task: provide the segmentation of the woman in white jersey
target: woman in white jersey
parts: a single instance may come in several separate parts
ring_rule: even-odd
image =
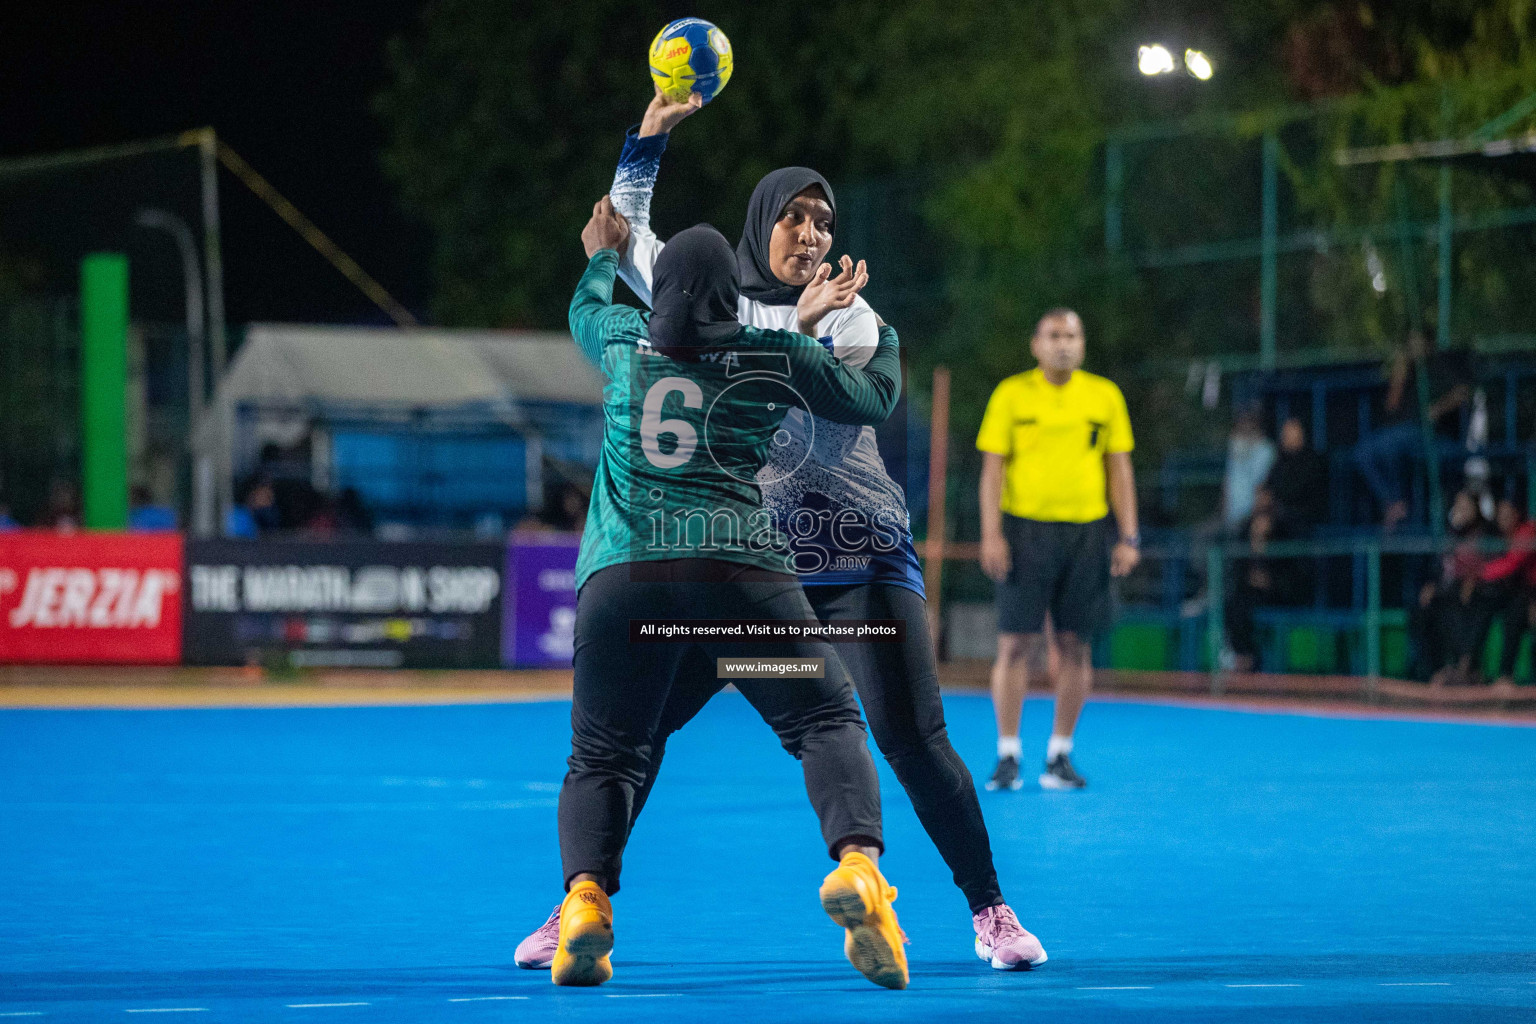
[[[1003,901],[973,780],[947,737],[919,567],[908,526],[904,494],[885,469],[871,427],[843,427],[796,410],[783,423],[786,436],[758,477],[765,505],[791,537],[801,581],[819,620],[903,620],[903,641],[844,644],[838,648],[860,694],[870,729],[971,907],[976,953],[998,970],[1026,969],[1046,961],[1046,953]],[[754,190],[737,256],[742,285],[737,314],[744,325],[797,331],[820,339],[840,358],[862,367],[877,345],[879,319],[858,293],[868,279],[864,266],[842,256],[842,274],[833,279],[824,261],[831,250],[836,213],[832,188],[820,174],[792,166],[767,174]],[[669,132],[702,104],[669,102],[657,92],[639,128],[628,133],[610,194],[614,205],[630,224],[630,241],[618,272],[643,302],[651,301],[651,270],[663,246],[649,225],[650,200]],[[652,757],[650,776],[634,800],[632,822],[638,816],[661,764],[666,735],[685,724],[722,685],[712,664],[700,663],[678,674]],[[520,945],[514,958],[521,967],[546,968],[558,931],[558,913]]]

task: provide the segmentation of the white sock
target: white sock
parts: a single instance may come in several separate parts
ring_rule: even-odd
[[[1060,754],[1070,755],[1073,748],[1073,737],[1053,735],[1049,739],[1047,751],[1047,761],[1053,760]]]
[[[997,750],[999,759],[1011,757],[1017,760],[1022,759],[1022,746],[1019,737],[1015,736],[999,736],[997,743]]]

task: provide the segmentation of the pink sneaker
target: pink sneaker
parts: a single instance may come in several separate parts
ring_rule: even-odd
[[[559,944],[559,926],[561,905],[557,904],[554,910],[545,923],[523,940],[518,946],[514,954],[514,963],[521,968],[535,970],[546,970],[550,968]]]
[[[975,950],[978,956],[996,970],[1025,970],[1045,963],[1048,957],[1038,939],[1020,925],[1013,911],[1005,903],[982,910],[973,915],[973,926],[976,933]]]

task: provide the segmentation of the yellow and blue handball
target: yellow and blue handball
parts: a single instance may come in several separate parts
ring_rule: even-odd
[[[649,62],[651,76],[664,95],[674,102],[685,102],[691,93],[698,92],[706,105],[725,87],[732,73],[733,59],[730,42],[720,29],[706,20],[695,18],[673,20],[657,34],[650,47]]]

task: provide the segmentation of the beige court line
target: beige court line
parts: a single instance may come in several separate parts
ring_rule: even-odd
[[[296,677],[272,679],[256,668],[155,666],[0,666],[0,709],[93,709],[300,708],[497,704],[570,699],[572,687],[571,670],[413,670],[327,669],[306,671]],[[1318,700],[1303,684],[1321,682],[1310,677],[1273,678],[1270,684],[1289,683],[1302,688],[1294,693],[1243,694],[1230,692],[1218,698],[1181,687],[1113,687],[1121,675],[1167,681],[1180,673],[1105,673],[1103,681],[1112,684],[1093,694],[1093,700],[1152,703],[1267,713],[1324,715],[1328,717],[1439,721],[1536,726],[1536,708],[1491,710],[1450,705],[1384,706],[1341,700]],[[978,661],[941,664],[941,682],[945,692],[967,692]],[[1536,686],[1519,688],[1519,696],[1536,698]]]
[[[0,664],[0,709],[158,709],[398,706],[507,703],[569,699],[573,682],[571,670],[371,670],[331,669],[307,671],[285,678],[273,678],[253,668],[189,667],[16,666]]]
[[[102,709],[299,708],[489,704],[516,703],[568,699],[572,693],[569,687],[478,689],[439,687],[347,687],[287,685],[229,687],[158,686],[0,686],[0,709]]]

